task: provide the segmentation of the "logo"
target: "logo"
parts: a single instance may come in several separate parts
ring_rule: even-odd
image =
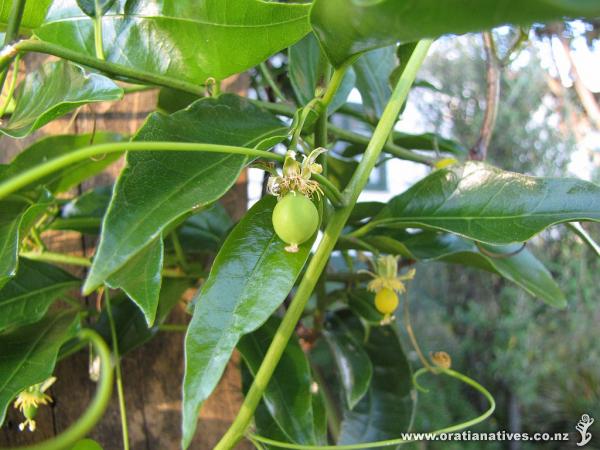
[[[585,445],[591,440],[592,436],[591,432],[587,431],[594,421],[588,414],[582,414],[581,418],[575,427],[576,430],[580,433],[581,437],[581,441],[576,444],[581,447]]]

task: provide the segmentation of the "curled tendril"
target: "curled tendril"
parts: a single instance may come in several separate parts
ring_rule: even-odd
[[[430,354],[430,358],[435,365],[443,369],[450,369],[452,364],[452,360],[450,356],[447,352],[441,351]]]
[[[247,436],[251,441],[274,446],[279,448],[295,450],[356,450],[387,447],[394,447],[416,441],[413,439],[392,439],[358,444],[336,445],[302,445],[294,444],[267,438],[256,434],[248,433]],[[492,415],[496,407],[495,400],[489,391],[476,381],[454,370],[439,368],[439,373],[456,379],[470,386],[480,393],[487,399],[489,406],[487,410],[479,416],[455,425],[432,431],[426,434],[436,435],[457,432],[467,429],[482,422]],[[425,368],[417,370],[413,376],[413,381],[416,385],[416,380],[428,372]]]
[[[303,159],[301,163],[296,160],[296,151],[288,150],[284,163],[282,175],[273,175],[268,179],[267,189],[270,194],[278,196],[280,198],[293,191],[301,193],[310,199],[315,194],[320,197],[323,192],[318,182],[311,179],[312,174],[322,174],[322,166],[316,162],[316,158],[327,150],[323,148],[318,148],[311,151],[309,155],[303,155]]]

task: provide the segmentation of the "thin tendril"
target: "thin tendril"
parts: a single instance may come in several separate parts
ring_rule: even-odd
[[[410,433],[414,436],[421,435],[427,435],[432,436],[436,435],[461,431],[480,423],[487,419],[494,412],[496,405],[494,398],[488,390],[476,381],[454,370],[441,368],[436,368],[436,373],[446,375],[456,379],[470,386],[482,394],[489,401],[489,408],[482,414],[474,418],[458,424],[429,432],[416,432]],[[275,446],[280,448],[296,450],[357,450],[384,447],[389,447],[401,445],[416,441],[416,439],[402,439],[402,438],[365,443],[345,445],[301,445],[284,442],[271,439],[252,433],[248,433],[246,437],[253,442],[257,441],[265,444]],[[425,368],[420,368],[414,375],[415,380],[429,371]]]

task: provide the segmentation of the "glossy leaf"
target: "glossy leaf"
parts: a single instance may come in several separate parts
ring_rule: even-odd
[[[21,28],[32,29],[38,27],[43,21],[47,11],[53,0],[35,0],[35,2],[30,1],[25,4],[23,15],[21,22]],[[0,0],[0,28],[4,30],[9,18],[13,0]]]
[[[391,325],[382,327],[371,327],[366,344],[364,346],[373,366],[373,374],[368,391],[359,403],[351,410],[346,409],[343,413],[343,417],[338,444],[349,444],[369,442],[397,438],[410,428],[413,414],[414,402],[411,395],[412,385],[412,373],[398,336]],[[347,322],[348,326],[357,327],[356,321]]]
[[[425,260],[438,260],[475,267],[498,274],[518,285],[530,294],[543,300],[552,306],[561,307],[567,306],[564,295],[548,270],[528,249],[522,249],[520,244],[500,246],[493,246],[482,244],[483,251],[473,243],[457,236],[446,234],[421,233],[403,242],[416,259]]]
[[[58,352],[62,344],[74,336],[79,326],[79,317],[71,313],[64,313],[49,315],[40,322],[16,329],[10,332],[0,334],[0,346],[2,353],[0,360],[0,424],[3,422],[7,408],[14,397],[22,390],[34,384],[42,382],[51,376],[54,369]]]
[[[197,84],[203,83],[210,77],[220,80],[253,67],[271,55],[293,44],[309,32],[310,28],[307,18],[309,5],[276,3],[257,0],[236,0],[225,2],[218,0],[179,0],[175,2],[161,0],[150,2],[118,0],[102,18],[104,38],[103,43],[104,52],[108,61],[135,68],[139,70],[165,75]],[[43,26],[36,30],[36,34],[40,39],[89,55],[94,55],[94,33],[92,20],[80,10],[75,0],[58,0],[53,3]]]
[[[138,306],[144,314],[147,323],[149,327],[153,325],[155,319],[158,306],[162,278],[161,273],[163,265],[163,239],[159,237],[138,253],[116,272],[108,278],[106,284],[110,287],[115,288],[121,288]]]
[[[322,87],[326,85],[327,81],[325,71],[327,67],[327,61],[321,50],[318,42],[314,35],[311,33],[294,45],[290,47],[288,52],[289,64],[289,75],[291,84],[299,104],[301,106],[305,105],[315,97],[317,87]],[[354,87],[356,80],[354,70],[348,70],[345,75],[342,82],[331,103],[328,108],[328,113],[332,113],[341,107],[346,101],[351,91]]]
[[[17,274],[0,291],[0,332],[8,328],[19,326],[38,321],[45,315],[50,305],[67,291],[75,288],[80,284],[80,280],[57,267],[41,262],[32,261],[22,258],[19,262],[19,268]]]
[[[186,253],[196,253],[215,252],[219,249],[222,242],[233,225],[233,221],[223,206],[219,202],[215,204],[187,219],[178,230],[179,237],[182,245]]]
[[[348,408],[352,410],[365,394],[369,388],[371,381],[373,368],[368,356],[362,347],[361,342],[356,340],[343,322],[339,320],[332,320],[329,327],[324,330],[324,336],[335,361],[341,384],[343,388]]]
[[[38,70],[28,73],[25,79],[17,88],[15,93],[16,107],[6,125],[0,127],[0,132],[15,138],[23,138],[44,125],[82,105],[95,102],[119,100],[123,95],[123,90],[108,78],[98,74],[86,74],[82,68],[72,63],[62,60],[43,64]]]
[[[501,170],[483,163],[469,162],[464,165],[435,171],[403,193],[393,198],[373,220],[371,226],[400,227],[421,227],[446,231],[491,244],[506,244],[525,241],[548,226],[564,222],[580,220],[600,221],[600,187],[592,183],[576,179],[538,178]]]
[[[127,165],[117,181],[111,203],[104,219],[101,238],[93,264],[84,287],[85,292],[91,292],[157,237],[175,220],[220,198],[233,184],[247,161],[246,156],[230,154],[153,151],[127,154]],[[270,144],[285,137],[287,131],[276,118],[239,97],[227,94],[216,98],[207,98],[199,100],[186,109],[170,115],[155,113],[150,116],[134,139],[139,141],[152,140],[196,142],[254,147],[271,138]]]
[[[593,18],[600,15],[600,4],[594,0],[585,0],[574,2],[570,0],[532,0],[524,3],[514,0],[459,0],[451,2],[440,2],[436,0],[422,0],[418,1],[402,0],[314,0],[310,17],[311,23],[329,59],[335,66],[339,66],[355,55],[375,48],[388,46],[399,41],[407,43],[426,38],[433,38],[446,34],[460,34],[484,30],[505,24],[529,25],[535,22],[545,22],[561,20],[566,17],[576,18],[583,17]]]
[[[110,201],[112,194],[113,186],[102,186],[90,190],[63,205],[61,209],[60,216],[51,223],[51,228],[55,230],[70,230],[88,234],[99,234],[101,222]]]
[[[171,311],[181,299],[183,294],[190,286],[190,281],[185,279],[166,278],[162,283],[156,317],[153,327],[148,327],[145,317],[141,310],[136,304],[121,293],[111,298],[111,304],[119,348],[121,354],[129,352],[139,347],[153,338],[160,331],[158,326],[165,322]],[[109,344],[112,340],[110,326],[106,310],[103,309],[94,327],[98,332]]]
[[[192,439],[196,425],[198,410],[215,387],[240,337],[255,330],[264,323],[290,292],[308,257],[313,240],[302,244],[298,253],[289,253],[285,251],[286,244],[277,237],[272,226],[272,211],[276,203],[275,197],[269,196],[260,200],[231,232],[218,254],[209,276],[197,298],[192,319],[186,337],[186,366],[183,391],[184,395],[183,410],[183,443],[186,448]]]
[[[14,196],[3,199],[0,203],[0,288],[16,273],[20,241],[26,235],[36,219],[47,210],[51,202],[51,197],[47,192],[43,192],[40,197],[37,203],[30,201],[26,196]]]
[[[391,87],[389,79],[391,73],[396,65],[395,46],[390,46],[384,48],[373,50],[361,56],[353,65],[356,76],[356,86],[360,93],[362,99],[364,110],[369,119],[376,121],[381,116],[391,94]]]
[[[122,135],[114,133],[108,133],[98,132],[94,134],[48,136],[40,139],[17,155],[0,175],[0,180],[7,179],[49,160],[62,156],[80,148],[95,144],[99,144],[123,141]],[[45,186],[52,193],[64,192],[102,171],[121,157],[123,153],[113,153],[97,158],[84,160],[57,171],[46,177],[39,180],[28,188],[23,188],[22,191],[41,185]]]
[[[312,402],[311,388],[312,378],[309,364],[297,340],[292,339],[288,343],[263,395],[264,401],[271,416],[285,435],[287,441],[302,444],[315,444],[316,440]],[[252,375],[256,374],[279,325],[280,320],[273,317],[258,329],[242,337],[237,346],[244,360]]]

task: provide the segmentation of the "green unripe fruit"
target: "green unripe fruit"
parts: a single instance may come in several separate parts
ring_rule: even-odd
[[[317,229],[319,224],[319,215],[314,203],[303,195],[295,192],[290,192],[278,202],[273,211],[272,220],[275,231],[279,238],[290,245],[285,249],[290,252],[298,252],[298,245],[305,242],[313,236]]]
[[[77,442],[71,449],[72,450],[103,450],[103,449],[99,443],[94,440],[87,438],[86,438]]]
[[[36,417],[38,410],[37,406],[32,405],[28,405],[23,408],[23,415],[24,415],[26,419],[32,420]]]

